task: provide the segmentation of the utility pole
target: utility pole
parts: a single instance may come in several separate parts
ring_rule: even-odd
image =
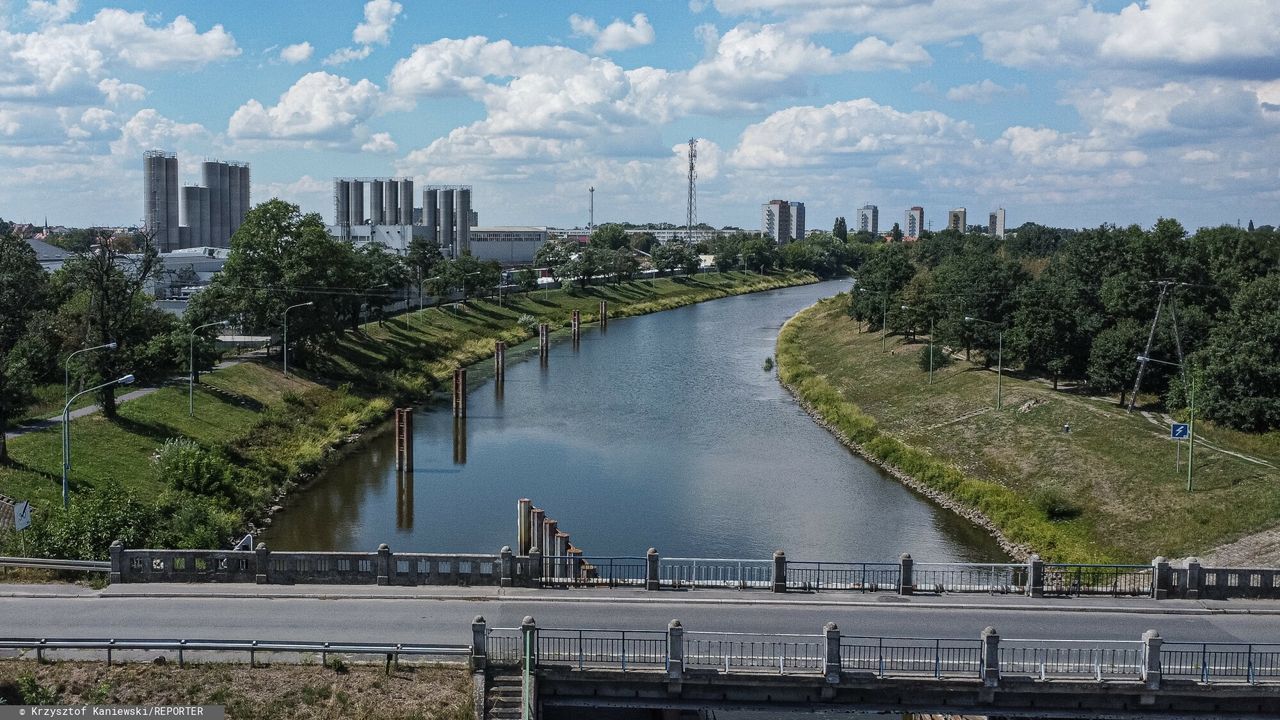
[[[1128,405],[1127,411],[1131,412],[1135,409],[1137,393],[1139,393],[1154,341],[1154,337],[1162,308],[1170,284],[1169,281],[1160,281],[1160,293],[1156,310],[1144,351],[1140,360],[1137,374]]]

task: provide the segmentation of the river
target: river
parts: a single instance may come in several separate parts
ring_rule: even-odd
[[[496,552],[501,545],[516,545],[516,500],[531,497],[587,555],[639,555],[652,545],[664,556],[764,558],[783,548],[791,559],[890,561],[909,551],[917,561],[1000,561],[1006,557],[990,537],[964,520],[917,495],[850,452],[807,416],[763,364],[773,353],[779,327],[799,310],[849,287],[847,279],[705,302],[657,314],[611,320],[605,332],[586,325],[578,348],[566,341],[553,344],[546,368],[536,359],[514,362],[521,349],[509,350],[505,387],[500,398],[491,378],[471,382],[466,423],[456,428],[447,402],[415,414],[413,441],[416,468],[407,482],[396,480],[393,433],[382,432],[291,499],[286,510],[276,515],[266,539],[273,548],[285,550],[373,550],[380,542],[405,552]]]

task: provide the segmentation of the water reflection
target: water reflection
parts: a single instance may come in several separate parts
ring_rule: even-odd
[[[845,281],[724,299],[653,315],[614,320],[606,338],[594,324],[584,328],[576,351],[569,342],[552,345],[546,363],[516,361],[538,354],[536,343],[512,348],[501,390],[473,376],[467,420],[455,423],[448,408],[416,413],[413,440],[417,482],[407,508],[405,493],[391,494],[393,434],[376,438],[295,499],[277,519],[269,540],[280,549],[371,549],[383,542],[407,551],[490,551],[515,542],[515,499],[526,496],[548,511],[589,555],[635,555],[654,545],[665,556],[716,557],[768,557],[779,547],[798,560],[894,560],[904,551],[921,561],[1004,559],[996,544],[969,523],[928,503],[852,454],[807,417],[761,363],[773,353],[778,328],[795,311],[846,288]]]

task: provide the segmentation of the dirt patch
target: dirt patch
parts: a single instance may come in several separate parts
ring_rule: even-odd
[[[244,719],[269,718],[313,719],[358,717],[379,720],[422,718],[457,720],[473,718],[472,686],[469,671],[461,666],[402,666],[385,675],[382,666],[352,665],[335,669],[318,665],[282,665],[259,666],[189,663],[184,669],[171,664],[137,663],[107,666],[104,662],[63,662],[40,664],[30,660],[0,660],[0,700],[15,706],[37,700],[45,704],[210,705],[224,705],[228,718]]]
[[[1265,568],[1280,567],[1280,528],[1271,528],[1260,532],[1249,535],[1234,542],[1214,548],[1199,557],[1201,564],[1207,567],[1238,567]]]

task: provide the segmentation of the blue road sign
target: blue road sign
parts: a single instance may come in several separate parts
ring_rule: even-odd
[[[1189,436],[1189,424],[1185,423],[1172,423],[1170,431],[1170,439],[1187,439]]]

